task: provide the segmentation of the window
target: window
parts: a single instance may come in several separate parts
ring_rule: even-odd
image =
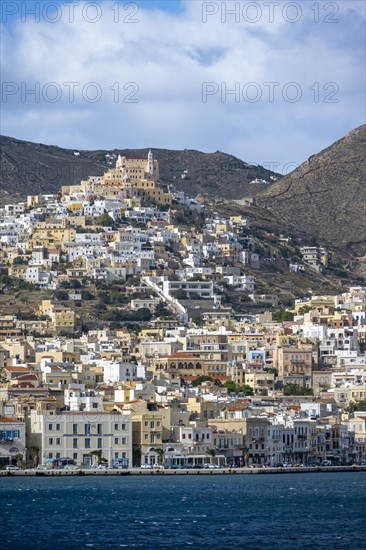
[[[122,444],[125,445],[127,440],[124,436],[122,439]]]
[[[100,450],[103,446],[103,442],[102,438],[98,438],[97,443],[98,450],[99,448]]]
[[[56,424],[56,430],[59,431],[61,430],[61,424]]]
[[[124,430],[126,430],[126,424],[122,424],[122,425],[121,429]]]
[[[56,445],[60,445],[61,443],[61,438],[56,438]]]
[[[119,429],[119,424],[114,424],[114,430],[118,431]]]
[[[77,435],[78,431],[78,426],[77,424],[73,424],[73,434],[76,435]]]
[[[49,438],[49,445],[53,445],[53,438]]]
[[[78,442],[77,438],[74,438],[73,441],[73,448],[76,449],[78,448]]]
[[[48,456],[51,460],[53,458],[53,454],[51,451]]]
[[[119,439],[118,438],[114,438],[114,442],[117,446],[119,443]]]
[[[119,456],[118,452],[115,452],[114,454],[114,458],[118,459],[119,457]]]
[[[97,427],[97,433],[98,435],[102,435],[102,430],[103,432],[102,428],[102,424],[98,424]]]
[[[85,424],[84,428],[85,430],[85,435],[90,435],[91,428],[90,424]]]
[[[154,421],[151,421],[150,424],[150,428],[153,429],[154,429],[155,425]]]
[[[52,431],[53,429],[53,424],[49,424],[48,429],[49,427],[49,431]]]
[[[90,449],[91,447],[91,442],[90,438],[86,438],[85,441],[85,447],[86,449]]]

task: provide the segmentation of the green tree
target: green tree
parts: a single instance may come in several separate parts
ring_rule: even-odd
[[[154,448],[151,450],[157,454],[158,464],[163,464],[164,461],[165,449],[161,448]]]
[[[284,395],[289,396],[296,396],[300,395],[302,396],[309,395],[313,395],[313,390],[310,388],[305,388],[297,384],[293,383],[289,383],[284,386],[283,391]]]
[[[193,316],[192,318],[192,322],[197,325],[200,326],[202,326],[204,323],[201,315],[196,315],[198,316]]]
[[[133,459],[133,466],[137,467],[140,466],[142,453],[141,445],[133,445],[133,451],[132,449]]]
[[[110,226],[113,227],[115,226],[115,222],[106,212],[97,217],[97,218],[95,221],[96,225],[106,227]]]
[[[28,264],[28,260],[21,256],[16,256],[13,261],[13,265],[24,265]]]
[[[98,465],[108,463],[107,459],[104,458],[102,449],[96,449],[98,450],[94,450],[89,453],[89,456],[93,457],[94,455],[97,459],[97,463]]]
[[[40,458],[41,448],[36,445],[34,445],[29,448],[32,458],[34,467],[37,467],[39,464]]]
[[[181,289],[178,289],[171,292],[171,295],[178,300],[187,300],[188,298],[188,297],[185,291]]]
[[[94,300],[95,298],[95,297],[90,291],[85,289],[81,291],[82,300],[88,301],[90,300]]]
[[[17,466],[20,468],[24,468],[25,466],[24,457],[22,453],[17,453],[15,456],[15,458],[17,462]]]
[[[212,448],[211,449],[207,449],[207,454],[210,458],[210,464],[215,464],[216,450]]]
[[[237,384],[233,381],[229,380],[224,383],[224,387],[226,387],[230,393],[237,393],[241,392],[249,396],[253,395],[254,391],[253,390],[250,386],[246,385],[241,386]]]
[[[247,445],[245,437],[244,437],[243,441],[243,445],[240,448],[243,454],[242,456],[243,464],[244,467],[248,467],[249,463],[249,448]]]
[[[133,320],[144,322],[149,322],[152,317],[151,311],[147,308],[139,308],[133,315]]]
[[[308,305],[304,306],[303,306],[299,308],[298,313],[299,315],[303,315],[311,311],[312,309],[312,307]]]
[[[351,401],[348,406],[347,409],[348,412],[352,413],[356,411],[366,411],[366,400],[362,400],[355,402],[356,401]]]
[[[280,309],[273,313],[273,320],[277,321],[282,323],[286,321],[293,321],[294,316],[293,313],[287,310],[283,309]]]
[[[60,301],[67,301],[69,297],[68,292],[67,292],[63,290],[58,290],[60,291],[55,292],[55,298]]]
[[[160,301],[155,307],[155,313],[156,317],[166,317],[171,315],[170,311],[169,310],[165,305],[164,302]]]

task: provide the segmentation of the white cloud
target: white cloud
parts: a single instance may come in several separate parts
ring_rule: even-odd
[[[242,19],[237,24],[233,17],[222,24],[220,12],[202,23],[202,2],[185,2],[186,10],[178,14],[142,8],[135,16],[139,23],[115,22],[108,2],[103,2],[101,20],[93,25],[81,17],[81,7],[75,10],[76,20],[71,24],[65,16],[56,24],[29,21],[6,27],[3,37],[3,78],[4,82],[25,83],[30,88],[39,81],[41,92],[49,81],[57,83],[62,91],[62,101],[55,103],[35,102],[29,94],[22,103],[20,92],[5,103],[2,132],[21,139],[57,143],[61,146],[83,148],[159,146],[170,148],[196,148],[207,151],[221,149],[252,162],[279,161],[283,166],[287,162],[300,162],[319,148],[327,146],[364,120],[362,79],[360,69],[363,58],[362,2],[340,2],[339,22],[327,24],[322,21],[330,13],[320,13],[320,23],[314,23],[314,13],[302,6],[302,20],[291,25],[280,10],[271,24],[267,11],[257,23],[250,24]],[[220,92],[239,84],[240,93],[244,93],[249,82],[257,82],[263,98],[255,104],[229,94],[223,102]],[[91,82],[97,82],[102,92],[101,100],[94,104],[81,95],[81,88]],[[202,82],[216,82],[220,91],[202,103]],[[285,85],[295,81],[301,90],[301,98],[296,104],[284,100],[283,93],[297,92]],[[335,82],[340,88],[334,96],[339,103],[323,103],[331,89],[322,89],[327,82]],[[133,89],[132,85],[123,91],[125,83],[136,83],[138,103],[128,103],[128,95]],[[75,103],[69,103],[66,82],[81,83],[75,89]],[[265,82],[277,82],[273,104],[269,100],[269,89]],[[111,85],[119,83],[120,101],[116,103]],[[316,90],[308,88],[319,82],[319,102],[314,101]]]

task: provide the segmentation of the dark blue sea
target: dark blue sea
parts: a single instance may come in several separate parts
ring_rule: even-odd
[[[45,550],[142,548],[161,549],[213,548],[226,549],[327,549],[366,549],[366,473],[321,473],[314,474],[202,476],[80,477],[44,478],[4,477],[0,479],[1,509],[1,531],[0,546],[2,550],[41,549]]]

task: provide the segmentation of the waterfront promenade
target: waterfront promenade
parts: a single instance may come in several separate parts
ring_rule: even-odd
[[[202,476],[209,475],[268,475],[272,474],[276,475],[300,473],[325,473],[348,472],[366,472],[366,465],[353,465],[351,466],[328,466],[306,467],[257,468],[225,468],[203,469],[188,469],[184,468],[180,469],[144,469],[140,468],[126,469],[97,469],[90,468],[86,469],[78,468],[74,470],[56,469],[43,470],[33,469],[29,469],[12,471],[0,470],[0,476],[32,477],[35,476],[86,476],[145,476],[198,475]]]

